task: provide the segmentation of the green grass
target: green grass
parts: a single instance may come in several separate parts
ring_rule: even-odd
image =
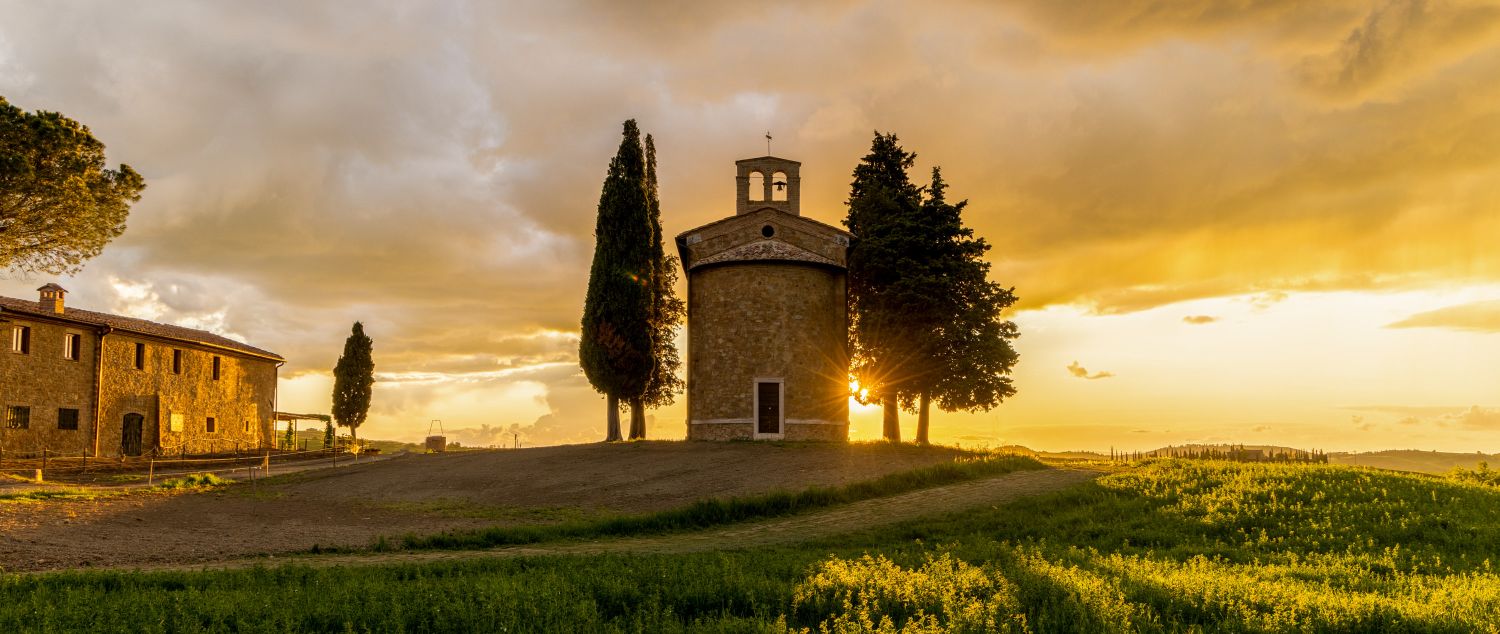
[[[406,549],[473,549],[568,539],[579,539],[676,532],[794,514],[852,502],[1022,470],[1046,468],[1042,463],[1032,458],[1001,454],[981,454],[838,487],[814,487],[796,492],[779,491],[755,496],[706,499],[675,509],[652,513],[575,521],[539,526],[508,526],[466,531],[455,531],[434,535],[410,535],[377,543],[377,550]]]
[[[36,489],[24,492],[0,494],[0,503],[25,503],[67,500],[89,500],[122,495],[121,491],[104,490],[70,487],[54,487],[42,489]]]
[[[0,631],[407,631],[778,631],[826,627],[829,631],[1246,632],[1494,632],[1500,625],[1500,522],[1500,491],[1494,486],[1348,467],[1161,461],[1150,462],[1056,493],[796,546],[680,555],[621,555],[459,560],[439,563],[320,569],[297,567],[202,573],[79,573],[0,577]]]
[[[168,479],[155,485],[157,489],[170,490],[210,488],[231,484],[235,481],[220,477],[212,473],[193,473],[181,477]]]

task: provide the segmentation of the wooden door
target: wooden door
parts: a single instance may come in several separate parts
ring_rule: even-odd
[[[138,456],[142,454],[143,415],[132,413],[125,416],[122,424],[121,453],[126,456]]]
[[[781,396],[782,382],[757,382],[757,434],[782,434],[781,405]]]

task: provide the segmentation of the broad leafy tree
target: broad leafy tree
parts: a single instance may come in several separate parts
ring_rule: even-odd
[[[357,428],[365,422],[369,410],[374,379],[374,367],[372,355],[373,342],[365,333],[361,322],[354,322],[352,332],[346,340],[343,352],[339,358],[333,371],[334,379],[332,398],[332,416],[339,426],[349,428],[351,439],[357,444]]]
[[[592,386],[607,397],[607,441],[622,440],[619,418],[620,404],[642,398],[654,368],[651,312],[655,272],[651,254],[652,233],[646,181],[646,162],[636,121],[630,120],[624,123],[623,137],[616,155],[610,162],[601,193],[595,231],[596,244],[582,319],[579,363]]]
[[[665,251],[661,225],[655,150],[653,138],[648,134],[645,138],[646,168],[646,186],[651,232],[651,258],[655,269],[652,288],[651,327],[653,366],[644,394],[632,403],[630,439],[644,439],[646,435],[644,407],[654,408],[672,404],[676,394],[682,391],[685,382],[678,376],[681,366],[681,359],[676,346],[676,331],[685,319],[686,309],[685,302],[674,293],[677,280],[678,257]]]
[[[895,135],[876,132],[869,152],[854,169],[845,224],[858,238],[848,255],[848,295],[850,322],[851,372],[862,388],[861,398],[884,405],[883,438],[892,441],[900,441],[899,404],[902,395],[911,391],[911,381],[921,370],[922,349],[910,323],[911,312],[922,307],[931,290],[921,287],[921,277],[913,274],[923,254],[912,246],[920,244],[922,189],[910,181],[907,171],[914,164],[915,154],[904,151]]]
[[[28,114],[0,97],[0,267],[19,271],[61,274],[79,271],[85,261],[98,255],[106,244],[123,233],[131,205],[139,200],[145,185],[143,178],[126,164],[110,170],[106,165],[104,146],[85,126],[59,113],[40,111]]]

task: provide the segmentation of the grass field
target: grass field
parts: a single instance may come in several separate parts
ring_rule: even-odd
[[[317,569],[298,567],[199,573],[74,573],[4,577],[0,584],[0,631],[770,631],[803,629],[837,631],[1500,631],[1500,489],[1483,483],[1336,466],[1288,466],[1161,460],[1137,465],[1063,492],[793,547],[672,555],[613,555],[470,560],[458,563]]]

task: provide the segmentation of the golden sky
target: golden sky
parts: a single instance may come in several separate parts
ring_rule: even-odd
[[[0,0],[0,94],[22,108],[59,110],[86,123],[150,184],[123,237],[66,285],[72,304],[211,329],[284,354],[282,409],[327,411],[330,369],[353,319],[363,320],[375,341],[380,382],[366,436],[418,439],[436,418],[460,441],[487,445],[513,429],[530,445],[602,439],[602,404],[576,368],[576,339],[600,183],[626,117],[656,136],[668,235],[733,213],[733,160],[763,154],[770,129],[776,154],[803,161],[804,215],[837,224],[853,167],[876,130],[896,132],[918,156],[917,178],[940,163],[956,197],[970,199],[967,221],[993,244],[994,276],[1020,295],[1018,397],[988,414],[935,416],[934,440],[970,444],[1019,443],[1045,449],[1140,449],[1191,441],[1274,443],[1330,449],[1500,450],[1500,80],[1500,4],[1494,1],[1224,2],[661,2],[646,8],[618,2],[48,3]],[[652,437],[682,437],[684,412],[680,405],[655,412]],[[29,298],[45,279],[0,278],[0,294]],[[854,410],[854,437],[878,436],[874,411]]]

